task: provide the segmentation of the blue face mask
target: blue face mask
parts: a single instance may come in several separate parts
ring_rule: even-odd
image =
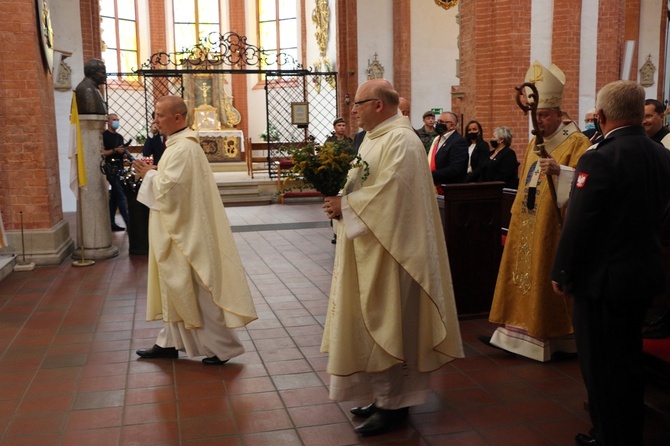
[[[596,128],[595,124],[592,122],[590,122],[585,124],[585,130],[595,130]]]
[[[119,121],[113,121],[112,123],[112,127],[114,130],[118,129],[120,124]]]

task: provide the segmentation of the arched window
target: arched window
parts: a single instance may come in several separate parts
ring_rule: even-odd
[[[101,36],[103,43],[102,54],[108,73],[123,72],[129,72],[139,67],[138,50],[137,7],[136,0],[100,0]]]
[[[199,43],[200,39],[207,37],[211,32],[220,33],[220,9],[219,0],[172,0],[173,10],[174,51],[180,51],[187,48],[190,48]]]
[[[298,0],[258,0],[258,21],[259,45],[263,50],[273,53],[284,53],[288,54],[298,61],[298,31],[297,12]],[[281,61],[275,64],[272,57],[269,64],[263,64],[262,69],[281,69]]]

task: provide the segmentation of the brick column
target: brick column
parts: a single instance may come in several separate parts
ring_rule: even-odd
[[[357,79],[358,65],[358,61],[357,57],[358,53],[357,16],[356,0],[343,0],[336,3],[337,31],[337,59],[336,63],[338,74],[338,102],[340,110],[338,112],[345,120],[348,124],[350,136],[353,136],[357,132],[358,126],[356,122],[351,121],[351,110],[358,85]],[[346,105],[347,97],[350,103]]]
[[[554,2],[552,46],[552,62],[558,66],[564,73],[566,77],[562,105],[562,110],[567,113],[579,126],[580,121],[579,110],[579,83],[580,63],[581,19],[582,0],[562,0],[558,2]]]
[[[599,11],[597,49],[596,88],[597,91],[607,84],[620,78],[620,74],[624,36],[621,30],[624,29],[625,15],[625,4],[619,0],[599,0]]]
[[[11,252],[21,252],[20,219],[22,211],[25,231],[27,260],[40,264],[58,264],[71,251],[72,245],[67,224],[63,220],[59,173],[53,86],[53,78],[45,64],[41,53],[36,14],[36,3],[31,0],[16,0],[12,2],[0,3],[0,15],[13,19],[0,21],[0,35],[12,38],[0,40],[0,97],[4,106],[0,107],[3,135],[1,139],[3,159],[0,168],[0,206]],[[28,51],[18,51],[19,43]]]
[[[632,58],[633,62],[631,65],[629,75],[629,80],[638,81],[638,61],[639,47],[640,25],[640,0],[626,0],[625,4],[624,15],[625,24],[624,31],[623,42],[631,40],[636,42],[635,48]],[[662,9],[667,11],[666,5],[663,5]],[[661,27],[662,30],[666,29],[664,24]]]
[[[248,119],[250,119],[250,115],[248,107],[247,92],[247,75],[231,75],[231,94],[233,97],[233,104],[243,118],[237,128],[243,131],[247,138],[249,137],[248,124]],[[241,36],[246,36],[245,15],[245,0],[229,0],[230,31],[238,34]]]
[[[393,53],[394,75],[393,85],[399,95],[411,101],[411,19],[410,0],[393,0],[393,24],[394,44]]]
[[[99,0],[80,0],[80,16],[82,33],[83,53],[83,58],[84,62],[91,58],[101,58],[101,44],[100,21],[100,15]]]
[[[150,42],[149,42],[151,54],[162,51],[171,52],[172,50],[167,48],[167,38],[166,21],[165,0],[149,0],[148,4],[150,33]],[[143,45],[141,41],[139,45]]]
[[[528,119],[516,105],[514,88],[522,83],[530,63],[530,12],[531,0],[488,0],[463,2],[460,11],[460,84],[452,89],[455,97],[452,101],[454,108],[459,109],[464,121],[477,120],[482,124],[485,139],[489,139],[494,128],[503,125],[511,128],[514,135],[512,147],[517,152],[519,159],[523,158],[528,140]]]

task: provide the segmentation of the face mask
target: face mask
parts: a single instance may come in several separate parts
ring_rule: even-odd
[[[585,130],[595,130],[596,128],[595,124],[594,122],[590,122],[585,124]]]
[[[498,140],[494,139],[493,138],[490,142],[490,146],[494,149],[497,149],[499,145]]]
[[[441,135],[447,132],[447,125],[442,123],[437,123],[435,126],[435,131],[439,134]]]
[[[120,124],[119,121],[113,121],[112,123],[112,127],[114,130],[118,129]]]
[[[467,133],[466,136],[467,140],[475,140],[477,139],[479,134],[475,132],[469,132],[471,133]]]
[[[598,133],[602,134],[602,130],[600,126],[599,120],[597,118],[594,122],[594,127]]]

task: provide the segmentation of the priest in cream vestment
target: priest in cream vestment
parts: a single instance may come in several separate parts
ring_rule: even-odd
[[[336,254],[328,311],[321,350],[329,354],[327,371],[330,375],[330,398],[336,400],[373,399],[372,404],[351,409],[353,414],[368,420],[355,429],[361,435],[375,435],[383,433],[396,426],[408,416],[408,407],[425,403],[429,392],[429,373],[463,354],[445,242],[432,179],[422,143],[413,130],[407,117],[397,115],[398,95],[388,81],[377,79],[362,84],[357,93],[353,112],[358,118],[359,124],[367,133],[358,153],[369,166],[369,176],[364,179],[364,168],[353,168],[340,197],[326,197],[324,208],[327,215],[338,220]]]
[[[157,101],[155,122],[162,134],[168,135],[165,151],[157,171],[141,160],[133,163],[134,170],[144,179],[137,198],[150,208],[149,231],[149,257],[147,303],[147,320],[162,320],[164,325],[153,348],[136,351],[142,358],[177,357],[179,350],[186,352],[189,357],[204,356],[203,363],[213,365],[222,364],[231,358],[242,354],[244,349],[233,329],[242,327],[257,318],[244,271],[210,166],[194,132],[188,129],[186,122],[187,109],[182,99],[175,96],[166,96]]]
[[[552,174],[558,197],[558,205],[564,213],[575,169],[580,156],[590,147],[591,141],[571,122],[564,125],[560,108],[565,78],[559,67],[546,68],[536,61],[529,70],[525,81],[535,82],[539,95],[537,115],[540,128],[544,133],[544,145],[551,158],[543,160],[535,149],[535,139],[530,141],[522,164],[518,191],[511,210],[511,218],[491,309],[489,321],[506,325],[496,330],[491,338],[479,337],[485,342],[513,353],[544,362],[558,356],[572,356],[576,351],[573,334],[570,303],[554,293],[551,285],[550,274],[560,233],[560,227],[552,197],[548,185],[547,171]]]

